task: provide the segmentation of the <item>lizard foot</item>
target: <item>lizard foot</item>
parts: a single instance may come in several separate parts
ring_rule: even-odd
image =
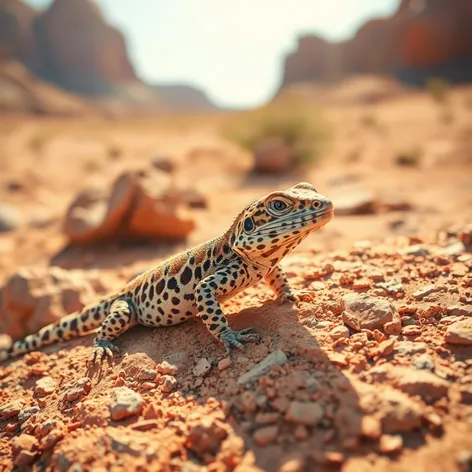
[[[293,293],[283,293],[279,298],[278,296],[278,301],[280,305],[284,304],[286,302],[295,302],[299,301],[299,296]]]
[[[244,350],[243,342],[251,342],[256,341],[260,339],[260,335],[254,333],[250,333],[254,328],[247,328],[240,331],[234,331],[230,329],[225,330],[220,336],[220,340],[222,341],[226,349],[226,353],[228,356],[231,352],[232,347],[236,347],[242,350]]]
[[[92,350],[92,353],[89,359],[89,365],[93,365],[97,363],[100,363],[104,360],[104,356],[112,358],[119,353],[119,348],[110,341],[104,340],[95,341],[94,346]]]

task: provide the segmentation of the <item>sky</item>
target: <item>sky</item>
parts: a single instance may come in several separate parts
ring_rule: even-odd
[[[283,68],[283,56],[295,48],[297,37],[302,34],[315,33],[331,40],[342,40],[351,36],[368,18],[391,15],[397,8],[398,0],[240,0],[233,2],[222,0],[94,0],[100,5],[107,20],[122,31],[126,38],[131,60],[139,76],[146,81],[154,83],[183,83],[199,87],[219,106],[238,107],[255,106],[269,99],[279,86]],[[40,8],[48,6],[53,0],[26,0],[30,5]]]

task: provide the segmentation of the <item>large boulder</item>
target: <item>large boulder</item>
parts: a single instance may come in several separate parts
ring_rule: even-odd
[[[112,186],[111,191],[107,191],[102,188],[87,188],[77,196],[68,209],[64,224],[64,232],[72,244],[88,244],[113,239],[142,238],[164,240],[178,240],[184,238],[193,230],[195,225],[189,214],[188,205],[181,190],[174,185],[172,176],[159,170],[133,171],[125,172],[116,179]]]
[[[36,332],[44,326],[55,321],[68,314],[79,310],[96,299],[98,293],[105,293],[107,288],[102,285],[98,273],[86,273],[79,270],[67,271],[58,267],[33,267],[31,268],[23,268],[10,276],[1,290],[0,305],[0,323],[4,332],[14,339],[19,339],[29,334]]]

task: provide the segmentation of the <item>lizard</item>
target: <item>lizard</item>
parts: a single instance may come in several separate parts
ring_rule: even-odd
[[[255,341],[261,337],[250,328],[236,331],[231,328],[220,304],[263,279],[281,302],[288,300],[295,301],[296,297],[279,262],[310,234],[322,227],[331,220],[334,214],[334,207],[330,199],[318,192],[314,186],[306,182],[301,182],[283,191],[274,191],[250,203],[235,219],[229,228],[221,235],[174,256],[151,269],[138,275],[121,289],[78,311],[42,328],[37,332],[15,342],[6,350],[0,351],[0,362],[51,344],[97,331],[88,363],[92,365],[119,354],[119,349],[114,342],[117,337],[136,324],[152,327],[163,327],[182,323],[196,316],[201,319],[210,333],[225,346],[227,355],[234,348],[244,349],[244,343]]]

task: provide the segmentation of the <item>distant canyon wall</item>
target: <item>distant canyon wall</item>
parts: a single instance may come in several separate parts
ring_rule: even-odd
[[[422,86],[429,77],[441,77],[453,83],[472,82],[472,0],[402,0],[395,14],[388,18],[373,19],[365,23],[350,40],[338,43],[332,43],[313,35],[300,37],[295,50],[287,55],[285,59],[281,88],[298,82],[328,81],[335,80],[354,74],[378,74],[395,76],[407,84]]]
[[[0,57],[9,58],[20,62],[37,77],[56,85],[68,91],[92,97],[111,97],[122,103],[168,109],[210,110],[216,108],[203,92],[192,87],[180,86],[176,88],[153,86],[143,83],[138,77],[129,56],[125,39],[121,32],[107,22],[96,3],[91,0],[55,0],[50,7],[43,12],[39,12],[18,0],[0,0]]]

